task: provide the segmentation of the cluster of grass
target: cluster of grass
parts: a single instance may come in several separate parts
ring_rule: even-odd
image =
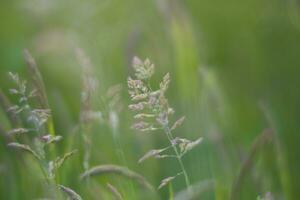
[[[133,194],[125,194],[131,189],[121,188],[123,192],[106,180],[106,192],[101,192],[97,198],[114,199],[131,199],[135,198],[140,199],[136,193],[143,191],[144,198],[158,198],[154,188],[143,175],[129,169],[119,137],[118,112],[120,112],[120,86],[111,87],[105,96],[107,100],[103,100],[104,107],[102,111],[94,110],[92,100],[97,89],[98,81],[93,74],[93,68],[89,60],[80,48],[76,52],[83,69],[82,77],[81,106],[78,124],[74,125],[74,132],[72,137],[77,137],[77,141],[68,137],[66,149],[72,149],[68,153],[58,156],[58,145],[64,137],[56,134],[43,79],[33,58],[26,49],[24,55],[30,76],[30,84],[20,78],[18,74],[8,73],[15,86],[8,91],[16,102],[14,105],[5,94],[1,92],[2,106],[6,112],[9,121],[13,129],[6,131],[2,130],[1,134],[7,140],[7,147],[16,149],[15,155],[21,158],[20,162],[26,162],[27,158],[23,153],[29,154],[33,159],[33,165],[39,166],[39,171],[30,166],[26,166],[23,170],[27,171],[36,170],[42,184],[41,198],[50,199],[63,199],[67,197],[75,200],[84,199],[72,189],[61,184],[59,169],[63,167],[65,162],[72,162],[72,157],[78,156],[77,160],[71,165],[83,170],[80,174],[72,174],[73,177],[77,177],[79,182],[76,188],[91,184],[92,178],[110,174],[117,175],[117,180],[123,176],[131,187]],[[183,175],[186,183],[186,189],[189,195],[193,195],[193,190],[187,173],[181,157],[201,143],[202,138],[192,141],[184,138],[174,137],[173,131],[183,123],[184,117],[179,118],[171,127],[169,123],[169,116],[175,113],[169,106],[165,94],[170,81],[170,74],[165,75],[158,90],[152,91],[149,80],[154,73],[154,66],[148,59],[144,62],[135,57],[133,63],[136,79],[128,78],[129,93],[133,102],[128,107],[132,110],[146,113],[138,113],[133,117],[139,121],[133,125],[133,128],[144,132],[156,131],[160,130],[164,132],[170,145],[162,149],[149,150],[138,162],[140,163],[151,157],[162,159],[167,158],[176,158],[181,170],[175,175],[163,179],[158,187],[160,189],[168,185],[179,175]],[[106,164],[91,167],[91,149],[93,148],[92,135],[95,134],[91,129],[95,122],[106,123],[112,130],[114,145],[118,159],[122,165]],[[173,149],[173,154],[164,154],[169,148]],[[82,164],[82,168],[73,164]],[[170,191],[172,197],[174,192]]]
[[[0,199],[79,199],[188,199],[227,200],[280,199],[295,200],[300,199],[299,179],[300,155],[299,90],[299,16],[298,3],[294,0],[283,1],[239,0],[226,1],[138,0],[121,1],[115,0],[94,1],[25,0],[21,1],[1,1],[0,9]],[[21,52],[24,47],[28,47],[36,59],[37,64],[28,52],[24,51],[25,63]],[[133,59],[134,55],[152,58],[148,60]],[[91,59],[80,49],[73,50],[78,46],[83,47]]]
[[[8,157],[2,160],[2,167],[15,166],[9,170],[16,176],[4,178],[12,183],[3,184],[14,192],[17,192],[18,184],[25,189],[16,195],[10,194],[0,194],[10,199],[75,199],[160,199],[160,191],[164,189],[169,199],[190,199],[211,198],[219,199],[228,198],[235,200],[240,198],[244,183],[248,177],[257,155],[266,144],[272,143],[279,157],[278,165],[283,184],[288,184],[287,175],[284,171],[284,161],[281,154],[280,144],[273,130],[271,117],[266,107],[262,104],[262,110],[270,124],[270,128],[265,130],[254,141],[249,152],[239,168],[234,174],[232,180],[225,180],[231,185],[227,187],[220,185],[226,181],[217,179],[202,180],[191,178],[196,171],[190,169],[201,170],[197,162],[190,162],[188,169],[184,160],[186,154],[201,144],[203,139],[199,134],[196,140],[186,139],[184,133],[179,134],[175,132],[185,122],[185,116],[171,122],[175,111],[169,104],[166,93],[170,83],[170,74],[168,73],[164,76],[158,87],[153,87],[152,77],[155,71],[155,65],[147,58],[144,62],[135,56],[132,63],[134,74],[134,78],[129,77],[127,82],[130,99],[129,105],[124,107],[124,101],[121,94],[123,84],[110,87],[106,93],[98,95],[99,81],[94,74],[92,63],[81,49],[77,49],[76,53],[78,60],[82,67],[81,93],[79,118],[77,123],[72,125],[72,128],[60,135],[56,133],[55,124],[55,117],[51,112],[43,79],[35,61],[28,51],[24,50],[24,55],[30,77],[28,82],[24,80],[17,74],[10,72],[8,74],[14,85],[9,89],[10,97],[1,91],[1,105],[6,114],[3,124],[6,122],[10,124],[11,129],[7,131],[1,126],[1,136],[4,142]],[[152,133],[149,137],[155,138],[157,133],[164,133],[165,138],[161,137],[165,146],[159,149],[154,147],[142,156],[135,162],[140,164],[150,158],[165,160],[171,165],[178,165],[161,174],[160,183],[150,182],[143,173],[135,171],[129,168],[136,165],[128,162],[123,139],[130,136],[123,135],[120,124],[122,111],[128,114],[130,110],[134,112],[132,129],[146,134]],[[104,146],[97,146],[95,140],[100,138],[96,136],[95,126],[107,126],[105,130],[111,132],[113,142],[110,147]],[[105,156],[105,148],[110,148],[115,150],[116,159],[105,158],[106,162],[97,163],[100,159],[94,159],[100,156]],[[257,193],[257,199],[272,200],[274,194],[266,190],[264,195]],[[31,194],[26,193],[24,181],[28,182],[38,188],[31,190]],[[225,151],[221,140],[212,139],[217,143],[221,151]],[[220,170],[225,170],[227,162],[222,166],[215,166]],[[177,179],[184,183],[185,187],[181,184],[175,184]],[[139,145],[143,145],[143,141],[139,141]],[[139,138],[130,137],[134,140],[138,140]],[[229,158],[224,157],[224,163]],[[96,106],[100,101],[101,107]],[[192,157],[199,157],[195,153]],[[219,152],[224,154],[226,157],[226,152]],[[278,193],[279,197],[284,194]],[[29,177],[23,174],[30,174]],[[213,137],[221,137],[217,135]]]

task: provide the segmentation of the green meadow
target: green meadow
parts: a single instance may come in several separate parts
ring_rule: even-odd
[[[44,199],[97,200],[282,200],[296,200],[300,199],[300,95],[300,3],[295,0],[246,0],[242,1],[200,0],[100,0],[71,1],[51,0],[1,0],[0,5],[0,200],[40,200]]]

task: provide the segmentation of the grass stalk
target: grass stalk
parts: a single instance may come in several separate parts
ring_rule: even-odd
[[[173,137],[170,129],[169,126],[166,126],[164,129],[164,130],[171,145],[173,149],[179,164],[184,176],[186,186],[189,191],[190,191],[190,180],[185,168],[185,167],[182,161],[181,156],[178,151],[177,146],[172,144],[172,141],[174,141],[174,138]]]
[[[261,134],[257,136],[252,144],[249,152],[246,159],[242,164],[240,170],[232,187],[231,193],[230,196],[230,200],[237,200],[240,198],[239,196],[245,177],[250,170],[254,163],[254,160],[257,155],[263,146],[269,142],[273,139],[273,134],[272,129],[265,129]]]

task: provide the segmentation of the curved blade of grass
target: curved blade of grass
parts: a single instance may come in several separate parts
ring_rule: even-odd
[[[286,157],[282,144],[281,140],[279,138],[278,127],[276,122],[275,121],[274,115],[271,109],[266,102],[262,101],[259,104],[259,105],[263,113],[266,120],[266,121],[272,129],[273,133],[273,137],[274,147],[276,155],[277,160],[276,158],[277,167],[280,176],[280,180],[282,184],[283,192],[286,199],[293,199],[294,193],[293,195],[291,179],[292,176],[288,167],[288,163]]]
[[[60,190],[64,192],[71,200],[82,200],[81,196],[78,194],[73,190],[69,188],[62,185],[59,185]]]
[[[89,170],[86,171],[79,177],[83,180],[93,176],[98,176],[110,174],[114,174],[122,176],[135,181],[145,188],[146,188],[152,191],[154,190],[153,187],[144,177],[137,173],[128,169],[128,168],[120,166],[107,164],[109,165],[101,165],[94,167]]]
[[[123,198],[119,191],[112,185],[108,183],[107,182],[107,187],[110,192],[112,193],[116,200],[123,200]]]

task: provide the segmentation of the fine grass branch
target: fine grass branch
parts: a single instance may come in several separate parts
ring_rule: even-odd
[[[142,132],[146,132],[163,131],[169,143],[169,146],[159,149],[154,149],[149,151],[139,159],[139,164],[150,157],[159,159],[168,158],[175,158],[178,162],[181,171],[174,176],[168,177],[162,180],[158,188],[159,189],[167,185],[177,177],[180,175],[184,176],[186,187],[189,191],[190,179],[186,170],[186,168],[182,160],[183,156],[201,143],[202,139],[201,137],[193,141],[187,139],[174,136],[174,131],[183,124],[185,117],[181,117],[173,123],[171,123],[171,116],[175,113],[174,109],[169,106],[168,100],[165,95],[170,83],[170,74],[168,73],[165,75],[159,85],[159,89],[153,90],[150,82],[155,70],[154,64],[148,59],[143,61],[136,57],[133,60],[134,78],[129,77],[127,83],[128,81],[129,94],[131,98],[132,104],[129,105],[129,109],[136,113],[135,114],[134,118],[136,122],[133,124],[132,128]],[[164,154],[169,148],[173,150],[173,153],[169,154]]]
[[[114,197],[116,200],[123,200],[123,198],[121,194],[117,189],[117,188],[112,185],[109,183],[107,183],[107,187],[108,189]]]

